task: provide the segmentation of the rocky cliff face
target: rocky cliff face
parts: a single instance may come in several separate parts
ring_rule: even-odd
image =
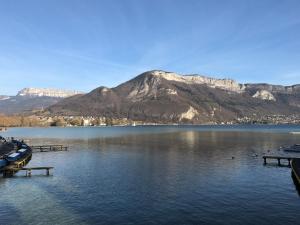
[[[68,90],[55,89],[47,88],[25,88],[18,92],[17,96],[28,96],[47,97],[64,98],[72,96],[78,94],[82,94],[81,92]]]
[[[292,94],[299,93],[300,93],[300,86],[299,84],[290,86],[277,85],[265,84],[245,84],[245,89],[249,91],[252,91],[265,90],[271,93]]]
[[[157,70],[146,72],[114,88],[100,87],[85,95],[67,98],[48,108],[45,112],[56,115],[102,116],[116,118],[127,118],[131,120],[136,120],[148,122],[171,123],[204,123],[226,121],[234,120],[239,117],[253,115],[276,114],[288,115],[295,113],[300,113],[300,98],[299,85],[288,87],[272,85],[250,84],[245,85],[229,79],[220,79],[210,78],[198,75],[189,75],[185,76],[174,73]]]
[[[159,77],[166,80],[180,82],[188,84],[204,84],[212,88],[218,88],[239,93],[243,92],[245,90],[245,86],[242,84],[240,84],[235,81],[231,79],[218,79],[204,76],[195,74],[193,75],[180,75],[175,73],[162,71],[151,71],[148,73],[150,73],[155,76]]]
[[[251,97],[258,98],[259,98],[263,100],[274,101],[276,101],[276,99],[272,93],[268,91],[264,90],[259,90]]]

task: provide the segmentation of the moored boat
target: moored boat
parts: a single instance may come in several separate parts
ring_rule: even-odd
[[[299,186],[300,184],[300,159],[293,159],[291,164],[292,172],[296,179],[298,183]]]
[[[1,156],[0,163],[0,173],[7,173],[7,171],[10,171],[10,173],[14,173],[14,169],[18,169],[24,167],[31,160],[32,154],[32,149],[26,144],[22,141],[20,141],[12,139],[11,141],[7,141],[8,143],[12,143],[12,148],[10,152],[5,154]]]
[[[9,155],[5,158],[8,162],[14,162],[18,160],[19,158],[20,160],[21,154],[16,152],[17,153],[13,153]]]
[[[288,152],[299,152],[300,154],[300,144],[294,144],[294,145],[286,147],[281,148],[283,149],[283,151]]]

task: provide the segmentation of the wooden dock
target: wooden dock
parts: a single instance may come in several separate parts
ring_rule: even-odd
[[[68,147],[67,146],[59,145],[36,145],[34,146],[30,146],[34,153],[35,152],[48,152],[63,151],[67,151],[68,149]]]
[[[277,160],[278,166],[282,166],[281,161],[283,160],[287,160],[288,164],[286,165],[290,167],[291,165],[291,161],[294,159],[300,159],[300,157],[291,156],[287,155],[286,156],[282,155],[264,155],[263,157],[264,161],[264,165],[268,164],[267,163],[267,159],[273,160]]]
[[[26,167],[21,168],[13,167],[7,167],[3,172],[3,177],[8,178],[6,177],[11,177],[16,173],[22,170],[22,171],[26,171],[26,176],[31,177],[32,171],[35,170],[44,170],[46,171],[46,175],[49,176],[50,174],[50,170],[54,168],[55,167],[28,167],[24,168]]]

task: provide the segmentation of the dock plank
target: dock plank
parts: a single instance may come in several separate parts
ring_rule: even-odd
[[[68,146],[58,145],[32,145],[34,146],[30,146],[33,151],[36,152],[49,152],[62,151],[66,151],[68,150]]]

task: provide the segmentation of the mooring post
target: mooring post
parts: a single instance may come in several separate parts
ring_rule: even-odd
[[[28,172],[28,176],[31,177],[31,169],[29,169]]]
[[[266,165],[267,164],[266,157],[264,157],[264,165]]]
[[[281,165],[280,160],[280,158],[276,159],[278,160],[278,166],[280,166]]]
[[[49,168],[47,168],[46,171],[46,175],[49,176],[50,175]]]
[[[288,166],[291,167],[291,165],[290,160],[292,159],[288,158]]]

